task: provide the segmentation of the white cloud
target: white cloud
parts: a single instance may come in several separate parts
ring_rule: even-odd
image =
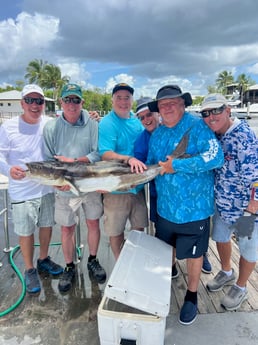
[[[183,90],[196,94],[205,93],[208,85],[214,84],[217,74],[224,70],[231,71],[237,76],[238,71],[257,74],[258,48],[257,38],[258,34],[257,18],[258,4],[257,0],[247,0],[243,3],[236,0],[220,0],[212,1],[196,0],[190,3],[189,0],[152,0],[135,2],[131,0],[75,0],[71,3],[63,0],[46,0],[42,1],[24,0],[22,13],[14,20],[0,22],[0,44],[4,47],[0,54],[0,65],[1,79],[6,82],[13,82],[15,74],[23,76],[26,66],[31,59],[40,58],[59,65],[63,73],[70,75],[71,79],[89,87],[97,86],[109,91],[114,84],[122,79],[135,87],[137,93],[141,95],[145,92],[150,96],[155,96],[157,89],[166,83],[178,83]],[[94,69],[93,64],[103,66],[103,68]]]
[[[258,75],[258,63],[255,63],[254,65],[247,68],[247,70],[250,74],[251,73]]]
[[[0,72],[7,80],[10,72],[17,75],[21,74],[20,77],[23,77],[25,73],[25,69],[29,61],[38,58],[44,57],[44,61],[47,55],[46,52],[56,37],[58,32],[59,19],[46,15],[36,13],[32,16],[24,11],[17,16],[16,20],[10,19],[0,22],[0,44],[1,48],[0,59]]]

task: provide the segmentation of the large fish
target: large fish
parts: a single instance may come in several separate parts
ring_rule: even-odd
[[[142,173],[132,173],[130,167],[121,160],[112,160],[108,161],[101,161],[93,163],[76,162],[72,163],[67,163],[56,161],[47,161],[26,163],[28,170],[26,174],[27,177],[37,181],[42,184],[56,186],[70,185],[72,193],[78,195],[98,190],[101,191],[111,192],[116,191],[126,191],[138,185],[146,183],[152,180],[160,173],[161,167],[157,164],[147,166],[147,170]],[[188,143],[189,135],[189,129],[182,138],[176,148],[172,153],[172,156],[176,158],[183,158],[189,156],[185,154]]]
[[[81,162],[69,163],[64,163],[53,161],[44,161],[40,162],[34,162],[26,163],[28,170],[26,174],[27,177],[46,185],[59,186],[69,185],[74,194],[78,195],[98,190],[110,192],[117,191],[126,191],[140,184],[146,183],[155,178],[159,174],[161,167],[157,164],[148,166],[147,170],[142,173],[132,173],[130,167],[126,164],[119,161],[102,161],[90,164]]]

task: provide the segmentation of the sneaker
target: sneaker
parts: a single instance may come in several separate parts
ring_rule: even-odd
[[[226,310],[231,311],[236,310],[241,306],[242,302],[246,300],[247,298],[247,290],[243,291],[235,285],[232,285],[228,292],[223,298],[221,302],[221,304]]]
[[[178,277],[179,275],[179,273],[177,269],[176,265],[175,263],[172,267],[172,273],[171,278],[174,279]]]
[[[207,287],[209,291],[213,291],[212,292],[221,290],[224,286],[228,285],[232,285],[236,277],[235,278],[235,273],[233,269],[232,270],[232,274],[229,276],[225,275],[227,274],[222,271],[219,271],[215,277],[209,282],[207,283]]]
[[[36,293],[40,291],[41,289],[40,282],[38,277],[37,270],[34,268],[30,269],[25,271],[25,281],[26,289],[28,293]]]
[[[95,279],[98,283],[103,284],[106,280],[106,273],[102,266],[99,263],[98,259],[95,259],[87,263],[87,267],[89,271],[89,275]]]
[[[206,252],[203,256],[203,260],[202,271],[203,272],[208,274],[212,272],[212,268],[210,262],[209,262],[207,253]]]
[[[66,266],[59,281],[58,288],[60,292],[66,292],[71,289],[73,280],[74,280],[75,276],[75,267],[68,267]]]
[[[63,271],[63,267],[62,267],[51,260],[49,256],[48,257],[42,260],[40,259],[37,260],[37,266],[38,272],[46,272],[53,275],[57,275],[62,273]]]
[[[181,309],[180,313],[179,322],[184,325],[188,325],[192,324],[195,320],[197,316],[197,303],[195,304],[190,301],[185,301],[182,308]]]

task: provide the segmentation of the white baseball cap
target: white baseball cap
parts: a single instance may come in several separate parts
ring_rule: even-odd
[[[217,93],[213,94],[210,94],[205,97],[201,105],[201,109],[200,110],[202,111],[206,109],[215,109],[220,107],[224,105],[228,105],[227,99],[221,94]]]
[[[27,84],[29,85],[25,85],[21,93],[22,98],[23,98],[27,95],[34,92],[39,94],[44,97],[44,94],[42,88],[35,84]]]

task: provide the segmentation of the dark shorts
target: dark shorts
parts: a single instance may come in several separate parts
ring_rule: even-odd
[[[176,257],[179,259],[193,258],[197,258],[201,256],[207,252],[208,248],[210,229],[210,218],[202,220],[179,224],[171,222],[159,216],[158,216],[156,224],[156,237],[173,246],[176,250]]]

